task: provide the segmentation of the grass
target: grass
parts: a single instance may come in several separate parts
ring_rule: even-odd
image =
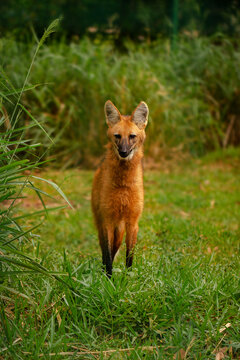
[[[2,321],[0,342],[1,356],[5,359],[37,359],[41,356],[46,359],[78,358],[83,359],[184,359],[215,359],[217,352],[222,351],[227,359],[237,359],[240,355],[239,331],[240,327],[239,314],[240,297],[239,258],[240,243],[239,218],[240,193],[239,188],[239,158],[235,149],[233,157],[224,153],[192,162],[188,162],[168,168],[145,172],[145,208],[140,224],[137,249],[132,269],[127,273],[124,265],[125,249],[123,244],[115,263],[112,281],[101,272],[101,257],[90,208],[90,195],[93,172],[75,169],[63,171],[48,170],[40,175],[59,184],[74,206],[74,210],[68,209],[59,210],[52,214],[39,230],[41,237],[21,245],[26,253],[51,271],[59,273],[73,290],[50,277],[26,273],[24,277],[6,278],[1,296],[5,305],[1,310]],[[31,195],[18,204],[18,215],[38,209],[40,205],[38,198]],[[114,349],[126,349],[120,352],[103,352]],[[221,332],[221,328],[228,323],[232,325]],[[54,192],[45,183],[46,191]],[[30,220],[30,226],[40,219]],[[51,206],[57,205],[53,199]],[[6,287],[11,287],[11,294]]]
[[[237,105],[234,100],[238,90],[234,82],[237,78],[235,65],[238,54],[226,40],[219,50],[200,39],[194,42],[195,49],[182,42],[178,52],[166,56],[170,62],[157,62],[159,51],[166,48],[160,42],[150,51],[144,46],[131,50],[132,43],[128,43],[128,53],[116,56],[110,43],[91,43],[86,39],[78,44],[54,44],[44,49],[40,48],[44,41],[57,25],[56,20],[48,28],[32,53],[30,66],[25,67],[30,47],[3,39],[1,43],[7,65],[7,72],[1,71],[0,130],[5,129],[0,135],[0,204],[0,359],[77,358],[147,359],[170,358],[215,358],[217,352],[225,353],[225,358],[236,359],[239,355],[239,210],[239,148],[229,148],[223,152],[219,150],[196,162],[173,163],[145,173],[146,200],[144,213],[140,225],[139,240],[133,267],[128,273],[124,266],[124,244],[114,266],[113,278],[109,280],[101,270],[100,252],[90,210],[90,195],[93,172],[84,170],[38,171],[44,156],[43,148],[56,143],[55,150],[65,167],[97,156],[105,139],[103,122],[99,122],[103,97],[116,91],[116,99],[121,98],[122,108],[128,111],[127,104],[134,104],[142,93],[152,99],[152,116],[162,120],[150,122],[148,137],[153,142],[153,149],[146,143],[147,153],[160,157],[156,150],[175,145],[181,152],[183,143],[189,151],[200,149],[208,138],[212,145],[215,140],[223,144],[233,143],[237,132],[236,123]],[[47,69],[50,81],[62,76],[57,83],[64,100],[47,86],[38,87],[39,82],[45,82]],[[189,49],[188,66],[189,72],[184,74],[190,85],[185,89],[182,66],[186,60],[180,56]],[[215,106],[209,113],[203,98],[197,92],[201,88]],[[165,90],[172,80],[179,92],[174,100]],[[221,67],[221,75],[216,72],[224,50],[228,50],[226,65]],[[196,78],[196,68],[205,82],[192,86]],[[78,83],[85,102],[78,106]],[[209,79],[215,79],[222,75],[218,84],[210,82],[209,88],[204,87]],[[69,199],[75,208],[63,208]],[[133,91],[137,77],[141,80],[137,86],[138,92]],[[33,160],[21,159],[25,151]],[[208,72],[200,66],[207,59]],[[149,83],[142,75],[143,64]],[[219,127],[214,117],[227,126]],[[160,82],[156,80],[163,70],[164,76]],[[112,83],[103,82],[107,78],[117,80]],[[187,102],[194,105],[185,112]],[[43,139],[43,146],[36,143],[38,139]],[[203,57],[199,60],[197,54],[203,51]],[[101,68],[99,77],[93,72]],[[76,68],[81,76],[75,79]],[[110,56],[106,62],[106,48]],[[189,126],[188,110],[192,122]],[[190,102],[194,93],[196,101]],[[236,111],[232,114],[230,103]],[[205,114],[215,114],[211,119]],[[220,92],[220,97],[211,97]],[[46,196],[49,210],[45,205]],[[41,55],[38,63],[37,53]]]
[[[37,125],[43,132],[44,130],[37,120],[31,115],[32,122],[25,126],[19,126],[20,119],[29,114],[28,110],[21,104],[21,98],[25,92],[35,88],[27,85],[32,68],[38,52],[46,39],[54,30],[58,24],[58,20],[55,20],[44,33],[42,38],[36,46],[34,54],[26,75],[25,79],[21,88],[17,89],[2,69],[0,75],[1,92],[0,93],[0,147],[1,151],[0,156],[0,201],[1,205],[0,214],[0,283],[4,282],[3,277],[7,275],[10,277],[14,274],[18,273],[19,277],[26,269],[34,273],[41,273],[45,275],[53,276],[57,279],[56,275],[49,274],[47,270],[22,251],[22,244],[31,238],[34,238],[34,231],[41,223],[36,224],[32,227],[28,227],[28,218],[32,215],[26,212],[21,216],[16,216],[15,205],[24,197],[23,192],[26,188],[35,192],[43,208],[38,214],[46,215],[51,209],[47,209],[43,201],[42,194],[49,196],[39,188],[34,186],[32,182],[32,172],[45,163],[42,159],[45,155],[37,156],[34,152],[39,145],[26,138],[27,131]],[[64,194],[57,185],[39,177],[38,180],[47,182],[68,202]],[[11,103],[12,110],[11,114],[7,112],[6,106]],[[22,159],[23,152],[28,158]],[[35,159],[30,162],[29,157]],[[13,272],[11,266],[15,267]]]
[[[0,202],[1,206],[0,213],[0,287],[1,291],[0,298],[0,307],[1,333],[5,332],[7,341],[11,341],[11,334],[6,316],[6,311],[5,301],[9,299],[9,295],[16,295],[28,300],[30,304],[33,304],[32,300],[26,295],[14,289],[12,280],[17,276],[19,280],[27,274],[35,275],[40,274],[55,279],[68,286],[57,274],[51,272],[34,259],[24,247],[25,244],[31,241],[33,244],[36,237],[34,231],[42,224],[37,221],[32,227],[28,219],[33,215],[41,215],[45,217],[49,211],[54,209],[46,208],[42,195],[49,196],[46,192],[42,191],[40,187],[34,186],[32,180],[32,172],[37,170],[38,166],[43,164],[42,158],[34,155],[34,151],[39,144],[33,143],[28,139],[25,138],[25,133],[33,126],[37,124],[43,131],[41,126],[35,118],[31,116],[32,123],[24,127],[19,127],[19,122],[22,116],[26,115],[28,112],[21,103],[21,97],[25,91],[28,91],[34,87],[27,86],[28,80],[36,55],[47,36],[53,31],[57,24],[55,20],[45,32],[41,40],[38,44],[31,62],[23,85],[20,89],[16,89],[3,71],[0,72],[0,81],[2,90],[0,94],[0,147],[1,151],[0,156]],[[16,214],[17,203],[25,198],[24,191],[27,189],[35,193],[42,207],[40,211],[31,213],[25,212],[20,215]],[[39,182],[46,181],[67,201],[66,197],[59,187],[53,183],[38,177]],[[7,113],[5,105],[9,103],[12,105],[12,113]],[[22,159],[23,152],[34,158],[34,162],[26,158]]]
[[[19,268],[43,271],[46,275],[47,272],[32,260],[18,248],[18,245],[27,240],[30,236],[34,236],[33,231],[40,225],[38,224],[31,228],[26,227],[24,223],[22,225],[18,222],[19,218],[15,216],[14,210],[16,202],[23,198],[22,193],[25,188],[29,188],[36,193],[43,207],[44,203],[41,195],[42,193],[41,189],[34,187],[31,181],[31,172],[43,163],[42,158],[35,155],[34,161],[30,161],[26,158],[22,159],[21,153],[25,153],[32,157],[36,148],[39,144],[34,144],[23,136],[34,124],[23,127],[19,126],[20,118],[26,114],[24,106],[21,103],[21,97],[25,91],[28,91],[34,87],[27,86],[28,79],[38,51],[44,40],[53,30],[56,25],[57,20],[46,30],[42,39],[37,46],[31,63],[28,70],[25,80],[21,89],[16,89],[7,76],[2,70],[0,73],[0,82],[1,86],[0,99],[0,147],[1,151],[0,156],[0,201],[1,205],[0,214],[0,279],[2,283],[3,272],[11,269],[11,264]],[[4,104],[11,104],[12,108],[12,114],[8,113]],[[25,220],[30,215],[26,213],[20,217]],[[41,127],[37,120],[32,117],[32,119]]]
[[[29,78],[28,85],[35,85],[34,90],[23,93],[22,102],[26,109],[31,109],[23,121],[26,126],[33,115],[45,130],[45,133],[38,127],[29,130],[26,135],[43,145],[38,149],[40,154],[51,145],[48,135],[55,140],[55,146],[46,155],[57,157],[55,165],[60,167],[64,164],[65,168],[80,164],[90,167],[96,162],[106,141],[106,130],[103,107],[106,100],[111,99],[123,113],[130,113],[142,99],[148,103],[150,111],[150,119],[147,132],[151,137],[151,143],[146,142],[146,153],[157,160],[160,156],[171,157],[176,151],[190,153],[194,156],[203,155],[212,150],[239,144],[239,128],[238,119],[240,111],[239,94],[239,62],[240,52],[236,41],[219,36],[208,38],[198,38],[184,35],[179,38],[178,46],[175,51],[171,51],[169,41],[161,39],[150,43],[135,44],[125,39],[125,52],[121,52],[114,47],[113,41],[96,38],[94,42],[86,38],[68,44],[65,40],[49,43],[40,49]],[[30,58],[33,56],[33,44],[24,44],[9,37],[0,39],[1,64],[16,88],[21,87],[25,78]],[[11,111],[11,105],[7,104],[7,111]]]

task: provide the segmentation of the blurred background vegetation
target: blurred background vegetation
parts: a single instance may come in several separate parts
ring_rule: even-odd
[[[23,136],[43,144],[36,148],[37,155],[45,153],[45,158],[53,157],[55,166],[66,167],[81,165],[87,167],[95,166],[107,140],[103,109],[106,100],[111,99],[122,113],[130,113],[141,100],[147,101],[150,109],[150,120],[147,132],[146,155],[154,161],[189,154],[195,156],[201,156],[212,150],[239,145],[240,135],[240,99],[240,74],[239,70],[240,50],[239,46],[240,24],[240,2],[235,0],[223,1],[212,0],[130,1],[63,0],[59,1],[53,0],[34,2],[30,0],[11,0],[0,3],[0,63],[5,77],[9,78],[15,89],[20,88],[24,81],[37,39],[41,36],[44,28],[56,17],[63,17],[57,33],[39,53],[26,86],[31,86],[31,91],[24,91],[21,101],[26,110],[21,117],[21,124],[28,127]],[[5,126],[13,111],[14,100],[5,102],[4,97],[1,106],[2,117],[6,117]],[[31,127],[33,117],[37,119],[41,126]],[[50,143],[49,136],[54,140],[55,145],[48,151]],[[2,96],[6,89],[1,81]],[[12,123],[16,120],[11,116]],[[12,99],[8,92],[8,99]]]
[[[173,19],[176,11],[179,31],[189,31],[196,30],[202,35],[211,35],[217,32],[222,32],[229,35],[235,35],[240,33],[240,27],[239,20],[240,12],[238,0],[173,0],[169,1],[165,0],[118,0],[104,0],[100,1],[94,0],[43,0],[40,2],[29,0],[9,0],[0,4],[0,28],[2,33],[13,30],[19,35],[29,32],[29,24],[32,24],[36,32],[41,36],[44,28],[46,28],[51,21],[59,16],[63,16],[62,27],[60,33],[66,35],[70,38],[75,35],[81,36],[89,32],[99,31],[104,33],[117,32],[122,36],[127,36],[137,40],[140,35],[147,35],[152,37],[165,36],[169,36],[173,27],[174,23]]]

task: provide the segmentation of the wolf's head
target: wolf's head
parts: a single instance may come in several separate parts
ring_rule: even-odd
[[[105,114],[107,123],[109,128],[107,133],[110,140],[113,144],[116,153],[120,160],[131,160],[137,150],[143,143],[145,139],[145,128],[147,124],[149,111],[146,103],[142,101],[135,109],[130,116],[126,115],[122,115],[113,103],[109,99],[105,104]]]

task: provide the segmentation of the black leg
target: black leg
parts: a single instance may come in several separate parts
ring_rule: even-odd
[[[110,250],[107,245],[109,244],[104,244],[106,245],[102,247],[102,260],[104,268],[105,271],[106,269],[107,276],[110,278],[112,274],[112,260]]]
[[[131,250],[127,249],[126,254],[126,267],[128,268],[132,266],[133,260],[133,250],[129,251]]]
[[[134,225],[130,224],[127,225],[126,230],[126,245],[127,249],[126,254],[126,267],[128,268],[132,266],[133,261],[134,251],[135,245],[137,241],[138,225],[136,222]]]

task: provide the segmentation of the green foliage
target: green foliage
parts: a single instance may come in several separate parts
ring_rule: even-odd
[[[101,258],[96,231],[93,227],[90,205],[90,195],[93,173],[89,171],[68,170],[59,172],[51,170],[44,174],[59,183],[75,207],[75,211],[64,209],[53,213],[40,229],[42,239],[38,248],[27,249],[31,256],[37,253],[42,265],[54,272],[62,272],[62,277],[75,291],[75,295],[64,286],[48,277],[40,276],[34,279],[26,273],[25,279],[29,286],[23,286],[17,277],[12,279],[12,288],[18,293],[12,293],[11,299],[6,299],[6,325],[2,332],[0,349],[6,349],[2,353],[6,359],[19,355],[27,359],[39,358],[42,353],[44,358],[50,358],[50,353],[56,353],[55,359],[74,356],[81,359],[107,358],[102,354],[89,352],[131,348],[135,350],[108,355],[113,359],[172,359],[180,349],[188,350],[187,359],[214,359],[219,348],[224,349],[226,359],[238,359],[240,349],[239,336],[239,289],[239,203],[240,199],[239,184],[239,156],[232,158],[230,152],[215,155],[214,162],[204,158],[201,163],[186,163],[175,167],[170,171],[145,171],[145,208],[140,224],[137,249],[132,270],[125,272],[125,245],[123,244],[115,262],[113,278],[109,281],[101,269]],[[230,322],[230,327],[224,331],[219,330]],[[35,201],[33,197],[31,203],[34,210]],[[6,296],[6,288],[1,295]],[[11,341],[5,341],[8,335]]]
[[[184,41],[175,53],[170,53],[166,44],[156,43],[151,49],[147,46],[136,47],[131,43],[126,44],[128,54],[115,54],[111,43],[93,44],[86,39],[79,44],[54,44],[41,50],[40,58],[36,58],[41,40],[33,52],[29,46],[2,38],[1,43],[5,72],[1,71],[0,136],[0,356],[6,359],[27,359],[75,357],[86,359],[105,358],[104,350],[123,348],[123,352],[107,353],[112,359],[153,359],[178,357],[177,352],[181,349],[186,350],[185,357],[200,359],[213,358],[221,345],[228,359],[239,356],[239,319],[236,315],[239,309],[239,148],[230,148],[224,152],[218,151],[206,157],[200,165],[186,163],[166,172],[147,172],[145,176],[145,211],[140,224],[139,240],[133,267],[128,273],[124,265],[124,244],[114,266],[114,274],[110,281],[102,271],[99,249],[90,211],[90,195],[93,172],[72,170],[33,175],[51,144],[58,142],[57,153],[61,163],[70,164],[86,161],[92,156],[97,156],[105,140],[105,132],[102,107],[106,98],[111,97],[123,112],[129,112],[142,98],[148,102],[152,111],[148,135],[153,145],[147,144],[149,154],[158,155],[157,148],[164,149],[183,144],[186,150],[198,153],[212,146],[212,138],[216,139],[215,143],[234,143],[237,135],[236,120],[238,112],[238,74],[236,66],[238,51],[227,41],[220,47],[198,38],[193,44]],[[55,190],[66,202],[68,196],[75,210],[56,209]],[[41,238],[34,236],[34,231],[49,212],[48,219],[38,228]],[[223,135],[231,123],[232,128],[227,140]],[[44,196],[49,198],[51,208],[45,209]],[[39,84],[50,80],[54,83],[51,87]],[[45,148],[38,146],[38,139],[43,139]],[[220,330],[226,323],[232,323],[228,329]],[[30,51],[33,61],[27,67]],[[52,208],[56,211],[54,217],[49,213]],[[61,184],[62,191],[53,181]],[[201,140],[197,138],[201,129]],[[46,32],[52,32],[51,25]],[[40,203],[41,210],[36,210]]]
[[[16,89],[4,72],[1,72],[1,97],[0,108],[1,112],[0,125],[0,202],[1,206],[0,215],[0,283],[1,291],[5,290],[7,294],[20,294],[11,287],[12,277],[18,276],[19,280],[23,274],[29,273],[32,275],[43,275],[56,279],[68,286],[57,274],[53,274],[40,263],[36,257],[30,256],[27,250],[30,245],[36,246],[37,239],[33,232],[41,223],[43,219],[33,226],[30,226],[29,219],[34,215],[47,215],[51,209],[47,209],[44,203],[43,196],[50,196],[35,184],[35,179],[46,181],[52,185],[65,200],[67,200],[64,194],[57,185],[50,181],[31,175],[42,163],[41,156],[35,156],[34,151],[38,144],[31,142],[26,136],[27,131],[36,124],[40,126],[35,118],[31,117],[32,122],[26,126],[19,127],[21,120],[28,112],[21,103],[21,98],[24,92],[34,88],[34,87],[25,86],[36,56],[39,49],[48,35],[52,32],[56,23],[52,23],[46,31],[41,41],[37,46],[25,79],[21,88]],[[22,215],[18,214],[19,210],[18,206],[26,196],[26,190],[31,190],[37,194],[43,209],[37,212],[29,212]],[[6,317],[4,306],[5,297],[0,296],[2,326],[5,327]],[[30,161],[26,158],[22,159],[23,152],[28,157],[34,158],[34,161]],[[9,103],[12,108],[12,112],[7,112],[6,107]],[[7,340],[9,341],[7,328]]]
[[[68,37],[72,36],[81,35],[87,32],[109,33],[113,34],[119,42],[125,35],[135,39],[140,36],[155,37],[160,34],[169,36],[172,32],[173,14],[173,4],[178,4],[176,14],[178,20],[180,32],[196,30],[202,35],[207,35],[219,32],[231,35],[239,35],[239,19],[240,15],[239,8],[239,0],[233,0],[224,1],[214,0],[175,0],[168,1],[166,0],[137,0],[117,0],[104,0],[100,1],[94,0],[44,0],[40,1],[24,0],[9,0],[0,2],[0,32],[5,33],[8,31],[14,31],[20,37],[27,36],[30,26],[33,26],[37,33],[41,34],[42,28],[47,26],[55,17],[63,16],[62,29],[62,33],[67,34]]]
[[[161,154],[168,156],[177,150],[185,151],[197,156],[212,150],[238,144],[240,137],[239,116],[240,112],[239,91],[239,60],[240,52],[235,43],[225,38],[217,37],[210,39],[185,37],[180,40],[176,51],[170,51],[168,41],[158,41],[148,44],[137,45],[129,41],[124,42],[127,52],[119,54],[111,41],[103,43],[100,39],[93,42],[86,38],[76,43],[67,44],[63,41],[46,46],[41,50],[34,66],[34,70],[28,83],[36,87],[30,92],[26,91],[22,99],[25,109],[31,108],[31,114],[28,112],[25,117],[25,125],[31,120],[31,115],[36,116],[46,134],[38,127],[29,130],[27,135],[40,142],[47,149],[50,144],[48,136],[55,139],[54,151],[49,153],[58,159],[54,164],[68,166],[82,164],[90,166],[94,159],[100,155],[106,142],[106,129],[103,111],[104,102],[109,98],[115,103],[122,113],[130,113],[142,99],[148,103],[150,111],[150,121],[147,131],[146,153],[157,160]],[[26,65],[32,46],[16,42],[12,40],[2,39],[0,44],[5,71],[18,88],[26,72]]]

